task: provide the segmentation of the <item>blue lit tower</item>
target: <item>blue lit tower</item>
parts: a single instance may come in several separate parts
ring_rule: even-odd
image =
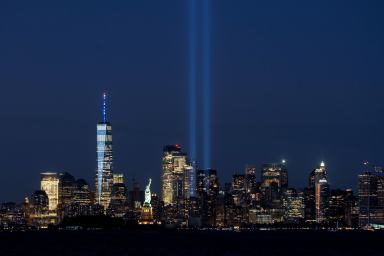
[[[113,183],[113,172],[112,174],[113,166],[112,133],[112,128],[111,124],[107,121],[106,112],[107,105],[106,104],[106,93],[104,93],[103,96],[102,113],[103,121],[97,124],[97,159],[96,188],[96,203],[97,203],[103,206],[105,210],[108,208],[111,199],[111,195]]]

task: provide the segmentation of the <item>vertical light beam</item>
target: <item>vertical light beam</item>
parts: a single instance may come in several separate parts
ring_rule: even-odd
[[[195,161],[197,156],[196,148],[197,136],[197,35],[196,31],[197,13],[197,0],[189,0],[189,17],[188,24],[189,28],[189,32],[188,36],[189,42],[189,115],[189,133],[190,153],[191,161]]]
[[[202,31],[202,61],[202,66],[203,70],[202,74],[203,96],[203,129],[204,151],[204,168],[206,169],[211,168],[211,125],[210,121],[211,117],[210,108],[211,100],[210,102],[211,94],[211,71],[210,67],[211,55],[210,49],[211,45],[211,40],[210,36],[211,32],[211,24],[210,20],[211,10],[211,0],[203,0],[202,9],[203,7],[202,16],[203,20],[202,25],[203,26]]]

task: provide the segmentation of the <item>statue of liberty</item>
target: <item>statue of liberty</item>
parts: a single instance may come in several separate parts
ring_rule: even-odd
[[[150,189],[151,183],[151,179],[150,177],[148,185],[146,186],[145,193],[145,197],[144,206],[149,206],[150,208],[151,204],[151,193]]]
[[[143,224],[145,225],[150,224],[154,224],[154,221],[152,213],[151,200],[151,190],[150,192],[151,181],[153,180],[149,179],[149,182],[145,189],[145,198],[143,206],[141,210],[141,215],[139,220],[139,224]]]

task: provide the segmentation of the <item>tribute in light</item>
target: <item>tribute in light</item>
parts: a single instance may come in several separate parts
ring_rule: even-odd
[[[202,75],[203,95],[203,124],[204,156],[204,160],[203,164],[205,169],[209,169],[211,166],[211,127],[210,118],[211,90],[211,86],[210,53],[211,40],[210,37],[210,16],[211,0],[204,0],[202,5],[203,9],[202,16],[203,16],[202,29],[203,34],[202,39],[203,43],[202,48],[202,61],[203,71]]]
[[[190,156],[193,162],[195,161],[197,152],[196,153],[197,130],[197,41],[196,24],[197,20],[196,17],[197,13],[196,0],[189,0],[189,4],[188,8],[189,12],[189,56],[189,114],[190,112],[189,121],[189,128]]]

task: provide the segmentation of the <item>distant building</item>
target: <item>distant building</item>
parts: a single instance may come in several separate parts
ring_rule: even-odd
[[[245,168],[245,183],[246,193],[248,194],[255,193],[257,184],[256,175],[256,167],[253,165],[247,165]]]
[[[97,167],[95,187],[96,187],[96,203],[97,203],[103,206],[106,211],[110,203],[113,183],[113,161],[112,138],[112,128],[111,124],[107,121],[106,114],[106,95],[104,92],[103,97],[103,121],[97,124]]]
[[[384,175],[383,171],[379,170],[373,171],[365,171],[358,176],[358,190],[359,212],[359,227],[374,226],[384,226]]]
[[[51,224],[57,224],[57,214],[49,210],[49,200],[48,196],[46,192],[42,190],[38,190],[33,193],[28,200],[26,206],[28,214],[27,215],[27,220],[28,224],[34,226],[38,228],[47,228]]]
[[[309,187],[315,187],[316,182],[317,182],[322,179],[328,179],[326,167],[324,162],[321,162],[320,166],[312,171],[309,177]]]
[[[316,214],[316,221],[320,223],[325,221],[327,220],[329,205],[328,207],[328,202],[330,190],[330,188],[327,180],[323,178],[316,182],[315,189],[315,194]]]
[[[245,189],[246,195],[245,202],[250,208],[255,207],[260,207],[260,198],[261,200],[260,191],[260,183],[257,182],[256,175],[256,167],[253,165],[246,165],[245,172]]]
[[[127,195],[127,190],[124,181],[124,175],[122,174],[113,174],[113,185],[111,193],[111,200],[109,206],[107,210],[108,215],[115,217],[122,217],[126,214],[128,206]]]
[[[0,204],[0,231],[2,230],[17,231],[22,231],[26,229],[26,220],[25,215],[26,217],[25,211],[22,206],[12,202],[6,202],[8,203],[4,203]]]
[[[234,203],[237,206],[245,206],[246,200],[246,175],[242,174],[235,174],[233,175],[232,176],[232,184],[231,193],[233,197]]]
[[[217,176],[217,171],[212,169],[208,169],[208,175],[209,185],[208,189],[207,206],[207,224],[210,226],[216,226],[217,210],[218,199],[220,186],[219,181],[218,174]]]
[[[283,199],[284,213],[284,220],[289,223],[300,223],[304,221],[304,216],[305,218],[304,211],[304,197],[302,192],[299,192],[294,189],[287,189],[284,193]]]
[[[351,191],[347,190],[335,189],[337,190],[331,190],[330,193],[328,201],[328,214],[327,218],[329,223],[340,227],[345,226],[346,226],[346,222],[347,208],[347,199]]]
[[[51,211],[56,211],[58,207],[59,199],[59,178],[57,174],[58,173],[51,173],[45,172],[47,173],[41,173],[41,190],[45,191],[49,199],[48,208]]]
[[[288,187],[288,172],[284,161],[282,164],[273,163],[271,164],[264,164],[262,167],[261,185],[262,201],[262,206],[267,209],[279,209],[281,206],[281,198],[283,193]]]
[[[304,190],[305,219],[306,221],[310,221],[323,222],[327,221],[328,207],[328,201],[330,190],[327,173],[326,167],[324,162],[321,162],[319,166],[312,171],[309,176],[308,182],[308,186]]]
[[[181,147],[178,145],[168,145],[163,148],[162,169],[162,199],[165,206],[171,205],[172,206],[179,207],[190,195],[194,193],[195,174],[195,170],[193,166],[189,163],[187,158],[187,154],[181,151]]]
[[[195,164],[191,163],[193,164],[187,164],[187,165],[184,170],[184,180],[183,182],[184,186],[183,190],[184,189],[183,193],[185,198],[188,199],[196,196],[196,177],[197,179],[196,172],[196,168]]]
[[[64,209],[66,206],[70,205],[73,201],[74,196],[74,192],[76,189],[76,180],[70,173],[66,172],[63,172],[59,173],[59,202],[60,210]]]
[[[144,190],[143,192],[140,188],[140,184],[137,181],[133,179],[132,184],[132,190],[129,191],[128,200],[129,203],[129,207],[132,209],[141,209],[142,203],[144,200]]]

